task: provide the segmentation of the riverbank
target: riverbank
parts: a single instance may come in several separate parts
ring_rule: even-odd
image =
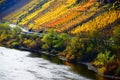
[[[100,54],[101,50],[101,45],[103,47],[102,49],[104,49],[104,47],[103,45],[107,46],[104,44],[100,44],[97,42],[93,44],[96,40],[95,41],[93,36],[92,38],[92,42],[90,38],[81,38],[80,36],[74,37],[71,38],[68,34],[64,33],[60,33],[60,34],[57,33],[52,30],[48,31],[50,32],[43,33],[39,36],[35,34],[21,34],[21,30],[17,27],[10,29],[8,25],[7,27],[5,24],[0,27],[1,28],[0,35],[0,45],[5,47],[18,49],[25,50],[40,54],[42,53],[48,55],[52,56],[56,56],[61,59],[68,62],[84,64],[84,65],[88,66],[88,69],[90,69],[95,72],[96,72],[100,75],[108,77],[118,79],[116,78],[120,78],[116,76],[115,78],[115,73],[112,73],[112,75],[108,76],[105,75],[109,75],[111,72],[106,71],[110,69],[112,70],[110,71],[114,71],[118,70],[117,76],[118,74],[119,76],[119,64],[116,62],[115,62],[118,56],[114,57],[115,53],[114,55],[109,53],[109,52],[110,51],[106,51],[107,48],[109,50],[110,46],[106,48],[105,48],[105,52],[101,53]],[[101,72],[100,69],[103,68],[103,69]],[[104,60],[104,61],[101,60],[105,59]],[[111,65],[111,66],[108,65],[112,64]],[[100,37],[98,40],[99,41]],[[97,44],[98,46],[95,45]],[[97,50],[95,49],[98,48]],[[96,63],[97,60],[97,65]],[[102,65],[101,63],[102,61]],[[94,63],[94,67],[93,65]],[[112,65],[112,69],[111,67]],[[82,51],[84,52],[81,52]],[[114,64],[116,65],[113,65]],[[107,68],[108,66],[108,69]],[[107,72],[109,73],[106,73]]]
[[[0,80],[73,80],[71,79],[76,80],[80,80],[78,79],[85,80],[90,80],[90,78],[88,78],[85,76],[80,75],[75,73],[71,71],[69,66],[66,66],[62,64],[60,65],[53,63],[48,60],[38,57],[31,56],[32,53],[25,51],[21,51],[13,49],[6,48],[4,47],[0,47],[0,60],[1,58],[0,65],[1,65],[0,68]]]
[[[116,76],[108,75],[101,74],[98,70],[99,69],[95,67],[89,62],[90,63],[84,62],[78,62],[80,61],[76,62],[72,61],[66,59],[66,58],[59,55],[60,56],[53,54],[51,54],[45,51],[37,50],[32,50],[28,48],[21,47],[19,48],[14,48],[16,47],[12,48],[15,49],[23,51],[28,51],[34,53],[38,56],[40,56],[40,54],[43,54],[47,56],[57,57],[59,59],[63,61],[67,61],[67,62],[75,64],[79,64],[84,65],[88,67],[88,70],[94,71],[96,73],[100,76],[102,76],[106,78],[118,80],[120,79],[120,77]],[[5,47],[5,46],[4,45],[4,47]],[[9,48],[10,48],[10,47],[9,46]]]

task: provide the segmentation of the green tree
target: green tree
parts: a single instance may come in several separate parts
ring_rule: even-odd
[[[115,54],[116,55],[117,55],[118,62],[120,65],[120,26],[114,30],[114,34],[113,39],[114,43],[113,44],[113,51]]]
[[[10,30],[10,28],[8,24],[9,23],[3,23],[5,24],[0,24],[0,34],[4,33],[5,34],[9,34]]]
[[[21,35],[19,34],[23,31],[18,27],[15,27],[11,29],[11,35],[14,35],[12,36],[17,37],[19,35]]]
[[[114,40],[116,45],[119,46],[120,46],[120,26],[114,30]]]
[[[50,50],[54,48],[55,47],[53,47],[55,42],[56,42],[57,39],[58,41],[57,37],[58,39],[57,34],[55,31],[51,30],[43,36],[42,41],[43,42],[44,42],[43,48],[45,49],[49,49]]]
[[[61,33],[59,34],[54,31],[55,30],[50,30],[48,33],[44,34],[43,39],[42,37],[42,41],[44,44],[42,47],[45,49],[52,50],[53,49],[59,51],[64,50],[66,47],[70,39],[70,36],[69,35],[65,33]]]
[[[102,52],[100,53],[99,53],[94,63],[96,66],[105,66],[106,63],[112,63],[114,60],[115,59],[115,55],[112,55],[111,52],[106,50],[103,54]]]
[[[68,44],[68,43],[70,40],[70,35],[69,35],[66,33],[60,33],[62,34],[58,34],[57,38],[58,36],[58,40],[55,40],[55,44],[54,47],[59,50],[61,50],[65,49]]]

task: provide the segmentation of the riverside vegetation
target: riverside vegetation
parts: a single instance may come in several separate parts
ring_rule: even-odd
[[[3,46],[14,48],[19,48],[17,49],[23,48],[28,50],[45,51],[51,54],[65,58],[68,61],[76,63],[79,62],[88,62],[95,66],[100,74],[111,75],[116,76],[120,76],[120,1],[118,0],[66,0],[44,0],[40,1],[36,0],[31,0],[31,2],[30,2],[21,8],[3,18],[2,21],[8,21],[15,24],[37,31],[41,30],[45,30],[39,35],[37,35],[37,32],[33,34],[24,34],[19,27],[11,28],[9,27],[7,23],[1,24],[0,25],[0,45]]]
[[[41,33],[39,36],[35,34],[37,33],[31,34],[24,34],[22,33],[20,28],[19,27],[11,28],[5,23],[6,24],[0,24],[0,45],[12,48],[18,48],[22,47],[26,48],[30,50],[33,49],[39,51],[43,50],[50,53],[50,54],[54,54],[66,58],[66,59],[75,63],[78,62],[88,62],[92,63],[95,67],[97,67],[99,72],[102,74],[107,74],[111,75],[120,76],[120,50],[120,24],[119,27],[115,27],[112,34],[112,37],[106,37],[109,35],[96,31],[92,32],[88,34],[79,34],[73,37],[66,33],[58,33],[53,30],[49,30],[46,34],[46,32]]]

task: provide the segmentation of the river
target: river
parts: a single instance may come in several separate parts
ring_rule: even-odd
[[[92,71],[88,70],[86,66],[78,64],[73,64],[63,61],[62,61],[57,58],[51,56],[47,56],[43,54],[41,55],[36,54],[38,53],[32,53],[25,51],[23,51],[12,49],[1,47],[0,48],[0,80],[109,80],[111,79],[107,79],[98,75]]]
[[[63,64],[56,64],[42,58],[37,57],[33,57],[29,56],[32,54],[30,52],[15,50],[16,49],[11,49],[0,47],[0,80],[91,80],[89,79],[74,73],[71,71],[69,66],[61,65]]]

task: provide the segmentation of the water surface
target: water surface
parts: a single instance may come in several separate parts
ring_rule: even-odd
[[[11,49],[0,47],[0,80],[91,80],[79,74],[77,74],[71,71],[71,68],[68,66],[67,66],[60,64],[56,64],[42,58],[36,57],[30,57],[31,52],[22,51]]]

